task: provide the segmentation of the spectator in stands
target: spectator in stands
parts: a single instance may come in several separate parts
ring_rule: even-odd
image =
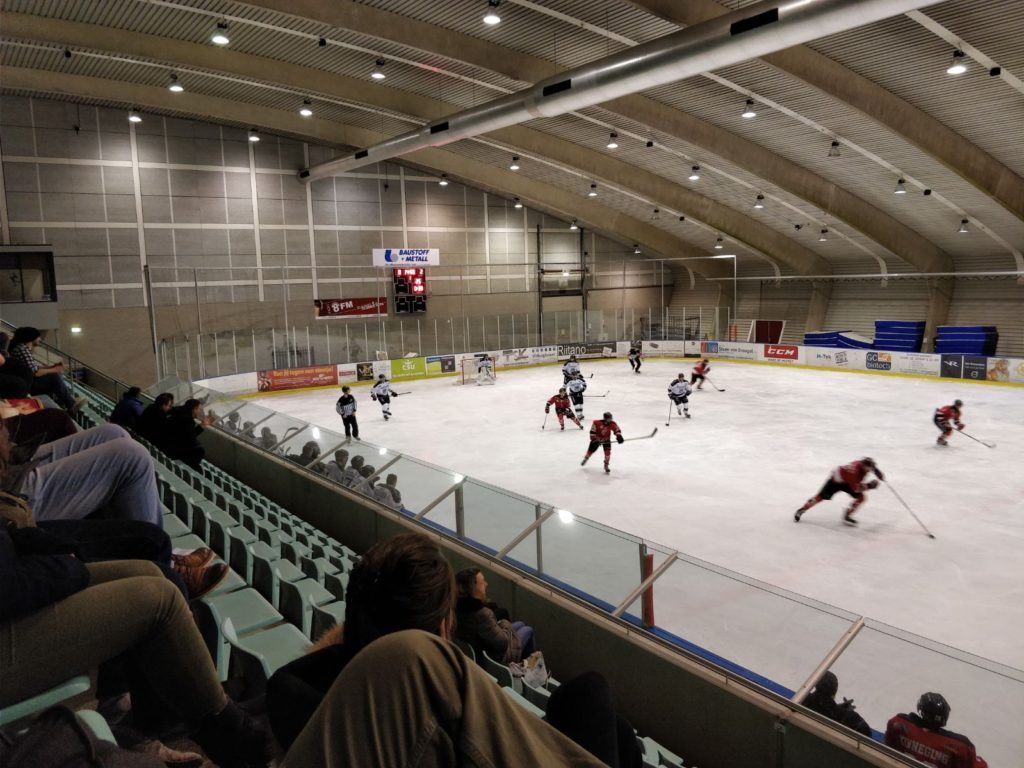
[[[948,703],[941,694],[929,692],[922,695],[917,704],[917,713],[898,714],[888,721],[885,736],[885,744],[927,765],[943,768],[987,768],[987,763],[983,758],[977,757],[975,747],[967,737],[944,729],[951,710]]]
[[[164,435],[160,444],[165,453],[170,457],[181,461],[194,469],[199,470],[206,450],[200,445],[198,437],[204,429],[212,424],[215,418],[213,415],[204,415],[202,404],[198,399],[191,398],[185,401],[182,405],[171,408],[164,426]]]
[[[25,451],[29,445],[33,447],[64,437],[73,435],[78,431],[74,422],[65,411],[55,408],[46,408],[28,414],[12,416],[2,419],[12,445],[23,446]]]
[[[155,445],[162,450],[163,446],[162,442],[165,436],[165,428],[168,415],[174,404],[174,395],[165,392],[158,395],[152,403],[144,409],[138,420],[136,430],[138,434]]]
[[[109,418],[110,423],[119,425],[130,431],[136,431],[139,421],[144,409],[140,396],[142,389],[134,385],[124,393],[121,400],[116,404]]]
[[[817,682],[812,690],[803,700],[803,705],[812,710],[868,737],[872,737],[872,730],[860,714],[855,711],[853,700],[844,698],[842,704],[838,704],[835,699],[838,688],[838,680],[835,674],[830,671],[826,671]]]
[[[0,429],[0,490],[26,497],[32,505],[35,520],[81,519],[107,507],[115,518],[140,520],[162,526],[162,513],[155,480],[155,470],[149,453],[120,427],[107,424],[25,450],[11,444],[5,429]]]
[[[191,724],[193,738],[221,768],[264,768],[268,757],[263,733],[226,697],[204,642],[181,593],[151,563],[133,560],[87,564],[68,554],[33,554],[14,524],[0,525],[0,681],[0,706],[5,707],[39,693],[120,656],[129,665],[133,708],[168,711]]]
[[[7,398],[19,399],[28,397],[31,379],[15,369],[6,367],[6,359],[8,355],[8,348],[10,337],[5,333],[0,333],[0,398],[9,399]]]
[[[504,663],[518,662],[534,652],[534,629],[522,622],[511,622],[506,618],[496,618],[497,605],[488,600],[486,580],[482,571],[475,567],[462,570],[456,576],[458,599],[456,606],[457,624],[457,637],[471,645],[478,654],[484,650],[493,658]]]
[[[361,470],[364,466],[365,460],[363,456],[357,455],[352,458],[349,467],[343,471],[343,477],[342,484],[346,487],[351,488],[362,479]]]
[[[334,452],[334,461],[325,465],[324,473],[327,478],[335,482],[342,483],[349,455],[347,450],[340,449]]]
[[[63,408],[74,414],[86,401],[84,397],[75,398],[68,389],[63,377],[64,365],[61,360],[50,366],[44,366],[34,358],[32,353],[41,343],[41,334],[38,329],[31,327],[22,327],[17,329],[12,337],[7,361],[4,367],[7,373],[23,377],[30,382],[30,394],[49,395]]]
[[[400,492],[397,488],[397,475],[392,473],[387,476],[385,485],[377,485],[373,486],[373,495],[376,500],[392,509],[400,510],[402,506],[401,502],[402,498]]]

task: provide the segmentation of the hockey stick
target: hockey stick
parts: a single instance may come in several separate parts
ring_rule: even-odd
[[[911,515],[927,535],[932,539],[936,538],[923,523],[903,499],[889,483],[885,483],[889,487],[892,492],[904,507]]]
[[[670,406],[669,410],[668,419],[665,424],[666,428],[670,426],[671,419],[671,415],[674,403],[670,400]]]
[[[715,390],[719,392],[725,392],[725,388],[721,389],[716,386],[708,377],[705,377],[705,380],[708,381]]]
[[[637,437],[629,438],[624,439],[623,442],[627,442],[637,440],[641,440],[653,438],[656,434],[659,428],[655,427],[649,435],[645,435]]]
[[[598,395],[590,395],[587,397],[596,398],[602,398],[607,396],[610,392],[610,390],[607,390],[604,394]]]
[[[394,396],[405,395],[412,394],[412,391],[404,391],[406,392],[395,393]]]
[[[542,425],[542,430],[544,430],[546,426],[546,421],[548,417],[550,411],[546,411]]]
[[[991,449],[996,447],[996,443],[990,443],[979,439],[965,432],[958,430],[959,433]]]

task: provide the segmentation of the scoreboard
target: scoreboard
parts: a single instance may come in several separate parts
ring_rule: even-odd
[[[393,269],[393,288],[396,314],[426,312],[426,280],[425,269],[421,267],[403,267]]]

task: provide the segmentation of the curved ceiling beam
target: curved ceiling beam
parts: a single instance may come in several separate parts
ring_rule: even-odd
[[[4,88],[23,90],[43,95],[54,94],[124,104],[144,111],[148,109],[237,125],[251,125],[304,140],[334,146],[360,146],[382,139],[379,133],[318,118],[302,118],[296,112],[267,108],[262,106],[194,93],[172,94],[165,88],[70,74],[13,67],[4,67]],[[693,261],[693,270],[705,277],[731,277],[732,270],[702,251],[662,230],[628,215],[587,199],[577,200],[544,183],[439,149],[427,149],[408,155],[410,162],[484,189],[493,189],[533,202],[537,208],[569,219],[576,218],[584,225],[592,222],[594,230],[618,239],[639,244],[652,254],[701,257],[701,261]],[[572,210],[565,208],[571,200]]]
[[[855,229],[922,271],[948,271],[953,269],[952,258],[917,232],[883,211],[828,180],[756,144],[713,124],[644,96],[632,95],[606,103],[602,107],[711,152],[814,205]],[[396,14],[343,0],[325,4],[316,0],[246,0],[247,4],[299,17],[460,61],[528,83],[537,82],[561,71],[556,65],[542,59],[477,38]]]
[[[29,39],[64,46],[110,51],[122,56],[135,56],[179,67],[198,67],[246,78],[287,86],[299,93],[321,93],[421,119],[425,122],[458,109],[457,105],[370,82],[248,54],[134,32],[20,14],[0,13],[0,23],[9,37]],[[659,207],[674,209],[803,274],[831,273],[831,264],[812,250],[759,221],[656,174],[638,168],[612,156],[531,128],[517,126],[492,132],[488,136],[523,152],[548,158],[559,165],[578,170],[594,181],[602,180],[630,190]]]
[[[763,57],[765,62],[859,111],[913,144],[1024,221],[1024,179],[986,152],[927,113],[865,77],[805,45],[800,45]],[[683,4],[672,0],[630,0],[632,4],[660,17],[684,26],[694,25],[731,12],[713,0],[692,0]]]

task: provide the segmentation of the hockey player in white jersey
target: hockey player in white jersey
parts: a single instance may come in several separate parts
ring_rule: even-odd
[[[573,378],[569,379],[566,383],[565,388],[573,405],[578,420],[583,421],[583,394],[588,386],[581,373],[576,373]]]
[[[376,401],[381,405],[383,417],[386,422],[391,417],[390,405],[390,398],[399,396],[391,387],[391,385],[384,374],[380,374],[377,382],[371,389],[371,399]]]
[[[688,406],[688,397],[693,391],[684,374],[680,373],[677,378],[672,381],[668,387],[668,396],[675,405],[679,415],[685,415],[686,418],[690,418]]]
[[[564,384],[568,385],[569,382],[578,375],[581,375],[581,371],[579,363],[575,355],[571,355],[564,365],[563,364],[562,371],[564,379]]]
[[[493,359],[488,355],[479,359],[477,365],[477,384],[495,384],[494,363]]]

